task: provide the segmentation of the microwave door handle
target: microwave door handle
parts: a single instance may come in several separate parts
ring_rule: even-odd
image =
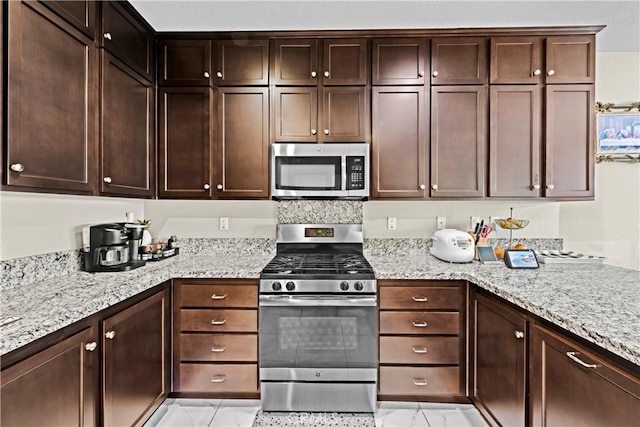
[[[347,191],[347,157],[348,156],[345,155],[341,156],[341,182],[340,189],[343,191]]]

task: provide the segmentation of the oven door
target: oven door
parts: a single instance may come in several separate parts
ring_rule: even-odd
[[[291,296],[275,295],[261,295],[259,299],[260,321],[260,375],[262,381],[376,381],[378,355],[377,348],[378,326],[376,295],[350,297],[342,295]]]

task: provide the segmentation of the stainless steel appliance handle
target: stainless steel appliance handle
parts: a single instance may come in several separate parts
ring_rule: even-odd
[[[377,299],[375,295],[369,296],[352,297],[342,296],[293,296],[271,295],[261,295],[259,298],[259,306],[277,306],[281,307],[302,306],[317,306],[350,307],[375,307],[377,304]]]

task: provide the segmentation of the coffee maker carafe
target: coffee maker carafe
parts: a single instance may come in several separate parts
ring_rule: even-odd
[[[137,249],[142,232],[137,225],[133,224],[119,223],[108,223],[91,226],[83,230],[84,252],[84,270],[90,272],[113,272],[130,270],[145,265],[147,262],[138,260]]]

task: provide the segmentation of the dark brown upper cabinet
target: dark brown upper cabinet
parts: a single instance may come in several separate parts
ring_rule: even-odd
[[[368,92],[365,87],[353,87],[341,86],[339,87],[326,87],[322,89],[322,130],[319,134],[319,142],[363,142],[368,140],[367,132],[369,128],[368,123]]]
[[[211,195],[212,162],[211,158],[212,134],[213,90],[208,87],[178,87],[174,88],[160,88],[158,96],[158,119],[159,123],[158,148],[158,198],[190,198],[209,199]]]
[[[269,161],[269,91],[267,87],[240,87],[229,88],[225,87],[218,90],[217,98],[218,108],[218,117],[216,151],[217,164],[216,169],[216,189],[214,193],[217,198],[266,198],[269,194],[269,179],[268,175]]]
[[[158,72],[159,85],[172,86],[211,86],[213,81],[212,75],[211,54],[211,42],[208,40],[162,40],[158,42],[159,59]]]
[[[102,32],[99,44],[151,82],[154,80],[155,65],[154,64],[155,36],[152,30],[129,3],[124,2],[104,1],[102,12]]]
[[[43,4],[64,19],[70,24],[82,32],[90,38],[94,39],[96,35],[96,30],[97,10],[99,3],[93,0],[70,1],[42,0],[38,0]]]
[[[387,39],[372,39],[372,85],[424,85],[425,81],[425,75],[430,68],[428,64],[429,55],[428,42],[425,38],[391,38]]]
[[[545,147],[545,174],[544,197],[567,199],[592,199],[594,195],[594,149],[593,138],[595,134],[594,126],[595,114],[594,85],[547,85],[546,90],[546,102],[545,117],[546,124]]]
[[[269,82],[269,40],[230,39],[232,40],[218,40],[215,57],[216,61],[214,68],[215,74],[213,77],[214,84],[220,86],[246,86],[261,85],[266,86]]]
[[[546,83],[550,84],[595,83],[595,35],[584,35],[582,36],[567,36],[547,37],[545,41],[546,53]]]
[[[425,99],[426,94],[424,87],[372,87],[372,199],[391,198],[423,199],[429,193],[426,189],[428,182],[428,108]]]
[[[469,198],[483,197],[485,193],[485,154],[487,133],[486,128],[486,110],[487,100],[484,86],[432,86],[431,135],[431,197]]]
[[[541,83],[544,79],[541,51],[541,39],[538,37],[495,37],[490,39],[490,83],[505,84],[519,83],[526,84],[536,84]]]
[[[130,68],[103,50],[102,55],[100,150],[100,174],[99,178],[101,194],[128,196],[149,197],[155,196],[155,138],[154,134],[155,124],[154,117],[155,103],[153,86]]]
[[[4,159],[6,163],[6,185],[64,192],[89,193],[93,192],[94,178],[92,174],[95,155],[98,79],[96,50],[91,39],[68,24],[38,3],[11,1],[8,5],[8,52],[7,141]]]
[[[488,197],[507,197],[530,198],[540,197],[542,193],[543,170],[541,168],[541,88],[537,85],[492,85],[490,89],[489,168],[489,182]]]
[[[431,55],[431,85],[480,84],[485,84],[487,81],[487,75],[486,38],[482,37],[452,37],[448,38],[436,38],[432,40]]]
[[[322,41],[317,39],[288,39],[284,40],[273,40],[271,56],[274,73],[272,83],[276,85],[304,86],[331,85],[366,85],[368,78],[367,55],[367,43],[365,39],[335,39]],[[322,61],[319,60],[319,51],[322,47]]]
[[[272,89],[273,114],[272,117],[272,142],[306,142],[315,143],[318,139],[318,89],[313,87],[276,87]]]

